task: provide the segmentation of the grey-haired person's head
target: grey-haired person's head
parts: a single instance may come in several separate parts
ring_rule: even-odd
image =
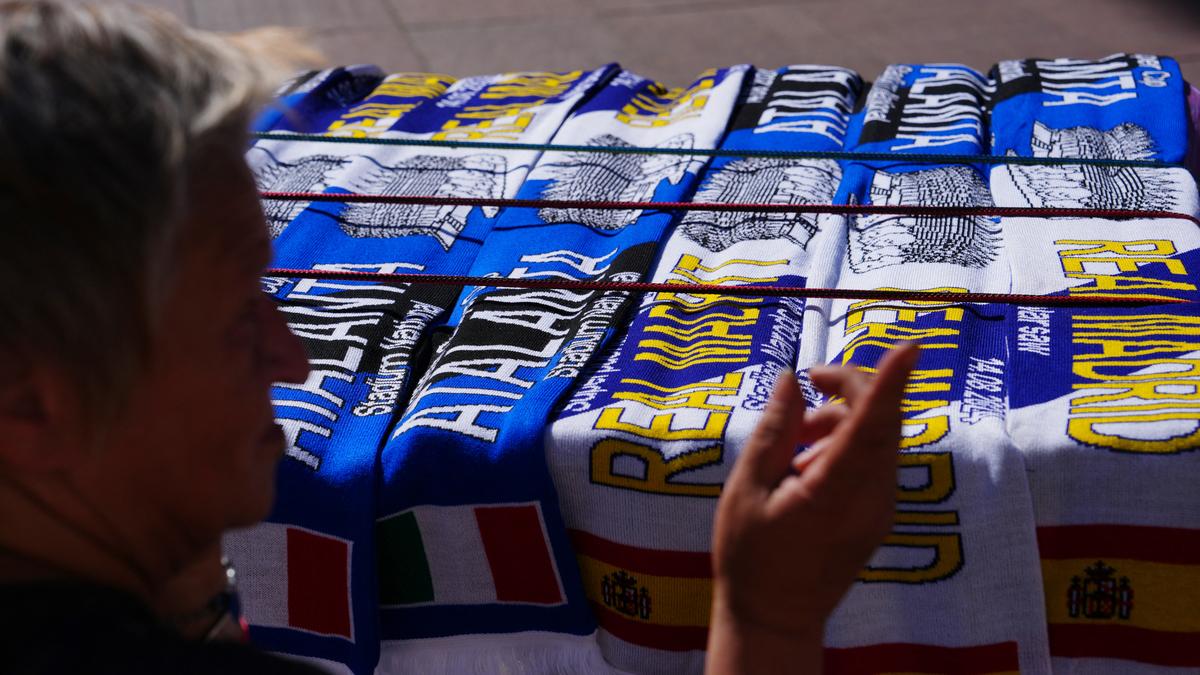
[[[243,145],[249,116],[266,98],[278,64],[290,60],[279,40],[262,45],[189,28],[167,13],[138,7],[38,1],[0,3],[0,376],[35,358],[51,358],[74,375],[87,406],[101,418],[121,402],[123,389],[144,360],[175,266],[181,214],[189,208],[188,177],[206,148]]]

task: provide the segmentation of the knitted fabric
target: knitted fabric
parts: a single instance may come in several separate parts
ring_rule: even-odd
[[[1188,672],[1200,666],[1195,649],[1200,631],[1192,606],[1200,556],[1200,504],[1193,487],[1200,472],[1200,425],[1196,410],[1200,319],[1193,305],[1164,305],[1133,309],[1011,309],[1006,323],[1011,350],[1009,430],[1028,467],[1038,535],[1051,652],[1056,671],[1100,673],[1135,672]],[[1008,61],[996,67],[1005,77],[993,114],[997,151],[1063,157],[1153,158],[1177,162],[1187,147],[1185,95],[1177,64],[1169,59],[1140,55],[1117,55],[1095,61]],[[1194,225],[1162,221],[1048,220],[1003,219],[1014,262],[1014,291],[1044,294],[1135,293],[1197,300],[1196,275],[1200,261],[1200,234]],[[1054,167],[996,167],[991,188],[997,203],[1008,205],[1051,202],[1071,206],[1096,203],[1197,213],[1196,184],[1183,168],[1154,168],[1080,172]]]
[[[1020,456],[1004,435],[1006,349],[1002,306],[976,304],[965,308],[925,302],[834,301],[829,305],[826,362],[872,368],[887,348],[903,340],[917,340],[924,349],[905,395],[896,519],[893,530],[827,624],[826,643],[845,658],[889,646],[923,671],[937,672],[942,649],[952,649],[959,659],[984,672],[1018,669],[1025,674],[1050,672],[1030,496]],[[988,80],[975,71],[957,65],[892,65],[877,79],[851,125],[850,149],[896,152],[898,161],[888,165],[852,163],[847,167],[841,197],[852,203],[991,205],[982,166],[958,164],[904,164],[906,153],[980,154],[987,145],[985,121]],[[850,218],[845,226],[846,250],[837,278],[838,287],[957,291],[1009,291],[1009,259],[997,219],[985,217],[924,217],[868,216]],[[972,613],[986,605],[987,621],[972,620]]]
[[[740,448],[761,415],[778,375],[794,363],[804,307],[803,300],[701,296],[667,292],[644,295],[619,347],[583,377],[548,432],[548,456],[583,577],[584,589],[600,625],[600,643],[606,660],[624,670],[641,673],[696,672],[702,667],[711,595],[710,540],[715,501]],[[681,216],[664,242],[652,279],[660,282],[803,285],[810,266],[809,247],[825,216],[691,211]],[[862,83],[854,72],[834,68],[801,66],[758,72],[721,149],[827,150],[840,148],[850,110]],[[837,189],[841,168],[833,161],[718,157],[708,169],[693,199],[708,202],[827,203]]]
[[[269,649],[341,662],[358,674],[372,671],[377,661],[380,640],[374,521],[377,508],[378,454],[428,352],[430,330],[448,313],[458,289],[304,280],[266,279],[293,332],[306,342],[312,371],[304,384],[276,386],[271,395],[289,447],[280,469],[277,503],[264,525],[227,537],[226,549],[240,573],[247,615],[255,642]],[[611,73],[605,68],[593,72],[512,74],[462,80],[448,86],[444,77],[399,75],[383,79],[367,97],[327,114],[329,133],[409,134],[463,138],[493,134],[534,142],[546,142],[581,98]],[[268,202],[268,216],[276,227],[275,264],[339,270],[466,272],[495,219],[496,209]],[[513,197],[539,153],[519,150],[482,153],[452,149],[423,151],[283,142],[261,139],[247,154],[264,187],[421,194],[440,191]]]
[[[595,623],[583,591],[541,439],[553,410],[582,367],[612,334],[628,300],[626,293],[467,288],[451,321],[454,331],[437,354],[382,454],[383,481],[378,529],[384,647],[380,668],[388,672],[500,672],[542,662],[542,672],[573,672],[604,665],[593,639]],[[546,208],[506,210],[485,241],[470,274],[541,278],[638,280],[650,269],[658,241],[671,220],[670,213]],[[707,72],[685,90],[667,90],[626,70],[570,117],[555,136],[556,142],[677,147],[712,147],[721,137],[742,84],[744,67]],[[690,194],[704,161],[689,157],[550,153],[541,158],[519,193],[524,197],[676,200]],[[436,665],[424,657],[432,646],[449,641],[463,651]]]
[[[905,398],[895,529],[827,624],[826,672],[1189,672],[1196,669],[1199,536],[1198,314],[1191,305],[1093,309],[658,294],[632,297],[619,291],[431,287],[279,278],[264,280],[312,354],[313,377],[272,392],[290,446],[280,471],[279,503],[266,525],[228,537],[257,643],[349,672],[700,672],[711,582],[708,554],[714,499],[783,367],[795,365],[810,404],[823,402],[802,371],[815,364],[846,363],[869,369],[898,340],[917,339],[925,349]],[[1179,66],[1163,57],[1119,55],[1096,60],[1001,61],[988,76],[948,64],[890,66],[867,92],[853,72],[818,66],[710,71],[689,87],[672,92],[621,69],[465,78],[338,68],[298,79],[256,128],[395,140],[410,138],[632,147],[888,152],[895,160],[588,152],[536,148],[376,146],[262,139],[247,154],[263,190],[498,198],[1109,208],[1199,213],[1195,183],[1185,169],[1141,166],[969,164],[949,155],[1182,161],[1190,150]],[[518,278],[658,281],[1061,295],[1149,294],[1194,300],[1200,240],[1193,223],[1178,220],[808,215],[594,208],[570,203],[534,208],[267,200],[278,267],[439,273]]]

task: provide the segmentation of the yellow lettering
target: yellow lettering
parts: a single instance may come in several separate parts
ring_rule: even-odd
[[[1136,341],[1081,338],[1072,341],[1076,344],[1084,344],[1097,345],[1101,348],[1098,353],[1082,354],[1075,354],[1074,359],[1078,361],[1111,358],[1144,356],[1161,353],[1173,353],[1188,352],[1200,349],[1200,342],[1191,342],[1160,340],[1148,340]]]
[[[1200,335],[1200,317],[1191,317],[1163,314],[1151,314],[1134,316],[1111,316],[1079,315],[1074,317],[1073,330],[1073,337],[1134,337],[1156,335]]]
[[[736,396],[742,382],[743,373],[732,372],[725,374],[720,383],[698,382],[677,387],[667,387],[644,380],[636,379],[621,379],[623,385],[634,385],[664,393],[654,394],[641,392],[623,391],[613,394],[614,399],[634,401],[658,410],[667,410],[687,408],[729,412],[733,410],[733,405],[711,403],[710,398],[720,396]]]
[[[955,486],[952,455],[948,452],[904,452],[899,455],[899,466],[901,470],[917,468],[925,470],[927,477],[923,484],[913,487],[899,486],[896,498],[897,503],[917,503],[922,504],[937,503],[945,500],[953,493]]]
[[[445,92],[453,80],[447,76],[427,74],[401,74],[388,77],[370,93],[368,102],[356,105],[327,127],[327,134],[332,136],[365,137],[375,136],[388,130],[396,120],[414,108],[418,102],[390,103],[371,100],[384,96],[408,98],[434,98]],[[386,119],[386,125],[377,123]]]
[[[702,316],[691,319],[673,313],[673,308],[691,314],[697,313],[696,309],[675,307],[671,304],[659,304],[652,308],[649,314],[650,317],[664,319],[680,325],[695,326],[717,318],[735,322],[747,322],[746,325],[751,325],[757,321],[760,311],[752,308],[733,308],[737,313],[725,313],[717,312],[707,313]]]
[[[1178,378],[1200,376],[1200,359],[1162,358],[1158,359],[1142,359],[1112,362],[1087,361],[1083,362],[1077,361],[1072,364],[1072,374],[1085,379],[1109,382],[1160,380],[1165,377]],[[1164,365],[1181,367],[1183,369],[1145,373],[1135,372],[1151,366],[1161,366]],[[1124,374],[1109,373],[1101,373],[1100,368],[1127,368],[1131,371]]]
[[[525,112],[508,119],[505,124],[499,124],[499,119],[488,119],[482,120],[475,124],[464,126],[457,118],[446,121],[443,125],[442,130],[432,135],[433,140],[477,140],[491,138],[509,140],[517,140],[522,132],[529,126],[533,118],[533,113]]]
[[[1181,260],[1170,258],[1132,257],[1065,257],[1060,259],[1065,273],[1081,273],[1086,272],[1085,266],[1087,263],[1108,264],[1115,265],[1117,272],[1131,272],[1140,270],[1140,265],[1156,263],[1164,265],[1171,274],[1186,275],[1186,270]]]
[[[1183,291],[1196,290],[1195,284],[1178,281],[1163,280],[1146,277],[1124,275],[1120,276],[1084,273],[1067,273],[1067,278],[1086,279],[1092,279],[1092,285],[1076,286],[1070,288],[1070,292],[1079,294],[1094,293],[1108,293],[1146,289],[1173,290]],[[1157,297],[1171,297],[1169,296],[1153,296]]]
[[[1054,245],[1065,246],[1081,246],[1085,248],[1059,251],[1060,257],[1070,257],[1084,255],[1095,255],[1103,253],[1113,253],[1119,256],[1138,256],[1171,255],[1177,253],[1174,243],[1169,240],[1146,240],[1124,241],[1102,240],[1056,240]],[[1136,247],[1149,247],[1149,249],[1141,248]]]
[[[1082,443],[1119,451],[1154,454],[1166,454],[1198,449],[1200,445],[1200,413],[1194,412],[1167,412],[1155,414],[1075,417],[1069,420],[1067,430],[1068,436]],[[1096,427],[1107,424],[1153,424],[1172,420],[1180,420],[1191,422],[1193,429],[1187,433],[1163,439],[1140,439],[1099,432]]]
[[[365,118],[352,121],[338,120],[331,122],[327,129],[327,134],[331,136],[350,137],[362,138],[377,135],[387,130],[390,125],[376,125],[378,120],[371,118]]]
[[[705,75],[688,90],[674,89],[667,90],[659,85],[654,85],[649,88],[648,93],[640,93],[621,109],[615,119],[633,127],[652,128],[666,126],[699,115],[709,100],[708,90],[712,89],[715,83],[711,76],[716,71],[709,71],[710,75]]]
[[[948,321],[963,321],[964,310],[960,307],[947,307],[944,301],[909,300],[899,304],[892,301],[878,300],[865,300],[849,304],[844,335],[856,330],[864,320],[865,312],[892,312],[892,323],[914,323],[919,315],[944,312],[944,318]],[[921,290],[928,292],[955,293],[966,293],[969,289],[958,287],[939,287]],[[894,287],[883,287],[876,290],[900,291],[905,289]],[[920,307],[930,307],[925,309]]]
[[[1125,384],[1109,383],[1096,384],[1090,383],[1074,384],[1073,389],[1118,389],[1116,393],[1091,395],[1076,397],[1071,400],[1071,406],[1085,406],[1100,403],[1120,401],[1135,398],[1145,400],[1169,400],[1200,401],[1200,380],[1159,379],[1151,381],[1133,382]],[[1163,391],[1159,388],[1168,386],[1177,391]],[[1188,389],[1187,393],[1180,393],[1177,389]]]
[[[868,346],[877,346],[885,349],[890,348],[900,341],[909,340],[920,341],[922,349],[956,349],[958,345],[955,341],[935,342],[934,338],[945,338],[960,335],[961,331],[953,328],[916,328],[887,323],[870,322],[859,324],[865,330],[849,341],[844,349],[842,360],[843,364],[849,363],[858,349]]]
[[[722,458],[722,445],[715,445],[683,454],[668,460],[651,447],[617,439],[604,439],[594,446],[591,452],[591,481],[598,484],[649,493],[701,497],[718,497],[721,489],[721,484],[695,484],[671,482],[678,474],[719,463]],[[616,459],[624,457],[631,459],[640,464],[643,473],[640,477],[617,474],[615,470]]]
[[[455,119],[468,120],[494,120],[506,117],[519,115],[521,111],[528,107],[526,104],[514,104],[496,105],[484,104],[465,107],[455,115]]]
[[[720,440],[731,414],[724,412],[715,412],[706,416],[704,427],[697,428],[672,429],[672,422],[677,415],[673,413],[652,416],[650,426],[644,426],[622,420],[623,409],[615,408],[605,408],[595,424],[595,429],[621,431],[643,437],[665,441],[686,440]]]
[[[563,94],[577,81],[582,77],[583,71],[576,70],[568,73],[553,73],[549,72],[531,73],[523,73],[491,85],[479,95],[481,99],[499,99],[513,97],[535,97],[547,99]],[[545,102],[545,100],[524,104],[527,107]]]
[[[866,582],[928,583],[950,577],[962,567],[963,559],[961,538],[959,534],[892,533],[883,541],[882,548],[895,547],[928,551],[932,561],[926,565],[918,567],[879,567],[869,566],[858,575],[859,580]]]
[[[949,416],[942,415],[906,420],[902,421],[902,438],[900,444],[900,449],[908,449],[920,447],[938,441],[949,433]]]
[[[893,523],[897,525],[908,526],[915,526],[938,527],[959,525],[959,517],[957,512],[951,511],[896,511]]]
[[[766,261],[747,259],[731,259],[710,267],[700,263],[700,258],[690,254],[682,254],[673,272],[685,270],[692,272],[698,271],[708,273],[712,273],[729,266],[739,265],[765,267],[787,265],[789,261],[785,259]]]
[[[740,326],[750,326],[755,324],[757,318],[758,310],[751,310],[753,318],[749,319],[732,321],[709,316],[704,318],[709,320],[689,328],[678,328],[670,326],[651,325],[646,328],[646,332],[663,333],[681,341],[689,341],[704,338],[728,338],[736,342],[751,343],[753,335],[732,333],[731,329]]]
[[[400,74],[389,76],[372,92],[372,96],[389,96],[401,98],[434,98],[443,94],[455,80],[443,74]]]
[[[646,350],[658,350],[664,354],[656,354],[641,350],[634,356],[635,360],[646,360],[657,363],[673,370],[678,370],[704,363],[743,363],[748,360],[751,353],[750,348],[736,348],[748,345],[738,340],[702,340],[680,347],[662,340],[644,340],[638,343],[639,347]]]

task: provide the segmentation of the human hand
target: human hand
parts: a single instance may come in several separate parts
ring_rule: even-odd
[[[819,664],[823,623],[892,526],[901,422],[901,398],[909,375],[919,356],[919,349],[911,342],[891,350],[882,360],[874,377],[852,367],[812,368],[810,378],[824,393],[845,399],[845,404],[826,405],[809,415],[804,414],[804,402],[794,375],[781,376],[763,417],[726,482],[717,510],[714,528],[714,597],[709,659],[711,672],[745,672],[759,670],[749,664],[778,669],[782,657],[794,666]],[[810,445],[809,451],[794,455],[797,445]]]

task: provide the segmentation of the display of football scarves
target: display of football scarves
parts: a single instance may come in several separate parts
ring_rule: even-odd
[[[1036,516],[1051,652],[1056,672],[1121,673],[1195,672],[1200,666],[1200,499],[1196,491],[1200,473],[1200,314],[1193,305],[1149,305],[1135,308],[1055,309],[1013,308],[1005,325],[1011,350],[1009,428],[1028,468]],[[1185,91],[1177,64],[1168,58],[1122,54],[1094,61],[1008,61],[995,67],[998,84],[993,113],[995,153],[1042,157],[1181,161],[1187,149]],[[1004,218],[1003,227],[1012,252],[1014,292],[1078,296],[1106,294],[1200,299],[1195,282],[1200,269],[1200,232],[1193,222],[1150,218],[1133,220]],[[998,204],[1175,211],[1198,215],[1196,185],[1185,169],[1062,165],[994,168],[991,189]]]
[[[288,442],[281,467],[276,506],[265,524],[227,537],[226,550],[239,572],[245,609],[255,643],[268,649],[341,663],[356,673],[371,673],[378,659],[379,637],[374,528],[379,451],[410,392],[413,372],[428,349],[428,328],[442,319],[458,294],[457,288],[278,279],[264,280],[294,332],[309,348],[311,373],[303,384],[277,386],[271,391],[277,419]],[[428,138],[487,138],[545,143],[587,92],[612,73],[604,68],[592,72],[512,74],[462,80],[450,86],[439,76],[399,75],[386,78],[365,98],[329,115],[328,133],[406,135]],[[267,216],[276,233],[274,266],[376,271],[467,272],[495,218],[496,209],[387,206],[375,204],[267,202]],[[532,149],[481,153],[455,148],[421,149],[291,142],[261,139],[247,154],[263,188],[276,190],[367,192],[392,194],[475,193],[512,198],[539,154]]]
[[[1005,375],[1008,361],[1003,305],[838,300],[831,303],[827,351],[829,362],[872,368],[887,349],[906,339],[920,342],[923,352],[904,396],[897,510],[893,529],[827,624],[826,641],[833,663],[850,663],[884,653],[906,672],[1050,673],[1033,516],[1022,458],[1005,436]],[[965,66],[939,65],[890,65],[875,82],[851,127],[850,151],[895,153],[894,163],[848,163],[842,198],[851,203],[898,205],[987,206],[992,202],[982,167],[970,164],[904,163],[904,154],[979,155],[988,147],[985,128],[987,79]],[[837,278],[837,287],[947,292],[1008,292],[1010,259],[996,218],[874,215],[849,217],[846,229],[847,251]]]
[[[711,598],[711,525],[716,499],[742,444],[757,422],[778,376],[794,364],[804,306],[803,300],[654,293],[642,297],[620,347],[582,377],[549,429],[547,454],[581,572],[585,595],[599,623],[599,640],[606,661],[632,673],[684,673],[702,670]],[[660,253],[653,282],[804,285],[810,262],[808,248],[826,217],[796,214],[689,211],[677,220]],[[861,81],[851,70],[798,65],[778,71],[758,71],[721,149],[839,150]],[[791,204],[829,203],[837,189],[841,168],[832,160],[717,157],[705,173],[692,201]]]
[[[553,410],[591,355],[604,345],[629,299],[627,293],[467,288],[459,303],[463,308],[454,333],[436,355],[382,454],[383,481],[378,529],[381,618],[384,643],[379,672],[501,672],[532,667],[532,672],[583,672],[606,667],[594,642],[595,623],[583,590],[541,441]],[[507,209],[484,242],[470,274],[522,278],[640,280],[650,269],[657,244],[671,220],[671,213],[576,208]],[[720,139],[742,86],[745,67],[706,72],[687,89],[669,90],[625,70],[567,120],[554,138],[554,143],[614,146],[713,147]],[[543,155],[518,195],[525,198],[675,201],[688,197],[707,158],[673,155],[554,152]]]
[[[711,519],[721,485],[785,367],[795,366],[810,405],[823,403],[803,370],[827,362],[873,368],[887,347],[910,338],[924,347],[906,396],[894,530],[827,624],[826,673],[1180,673],[1197,671],[1200,633],[1200,313],[1191,304],[1048,309],[1004,304],[794,299],[509,289],[266,278],[264,284],[310,352],[312,373],[305,383],[273,388],[272,398],[287,439],[275,509],[265,524],[227,536],[254,642],[341,673],[687,673],[701,670],[711,590]],[[987,78],[960,65],[889,66],[867,91],[852,71],[820,66],[708,71],[689,87],[671,91],[613,65],[590,71],[453,78],[353,66],[300,76],[254,129],[370,138],[462,141],[462,145],[427,147],[258,138],[246,155],[261,190],[482,198],[517,197],[565,201],[539,209],[265,200],[277,267],[510,277],[1071,295],[1132,294],[1199,300],[1200,228],[1188,220],[800,214],[594,209],[580,200],[757,202],[1158,210],[1198,214],[1195,179],[1177,164],[1195,156],[1179,67],[1167,57],[1120,55],[1096,60],[1001,61]],[[629,152],[629,148],[892,152],[888,162]],[[977,164],[912,157],[981,154],[1045,158],[1050,165]],[[626,152],[471,147],[472,140],[593,146]],[[1107,160],[1158,160],[1162,167],[1115,166]]]

